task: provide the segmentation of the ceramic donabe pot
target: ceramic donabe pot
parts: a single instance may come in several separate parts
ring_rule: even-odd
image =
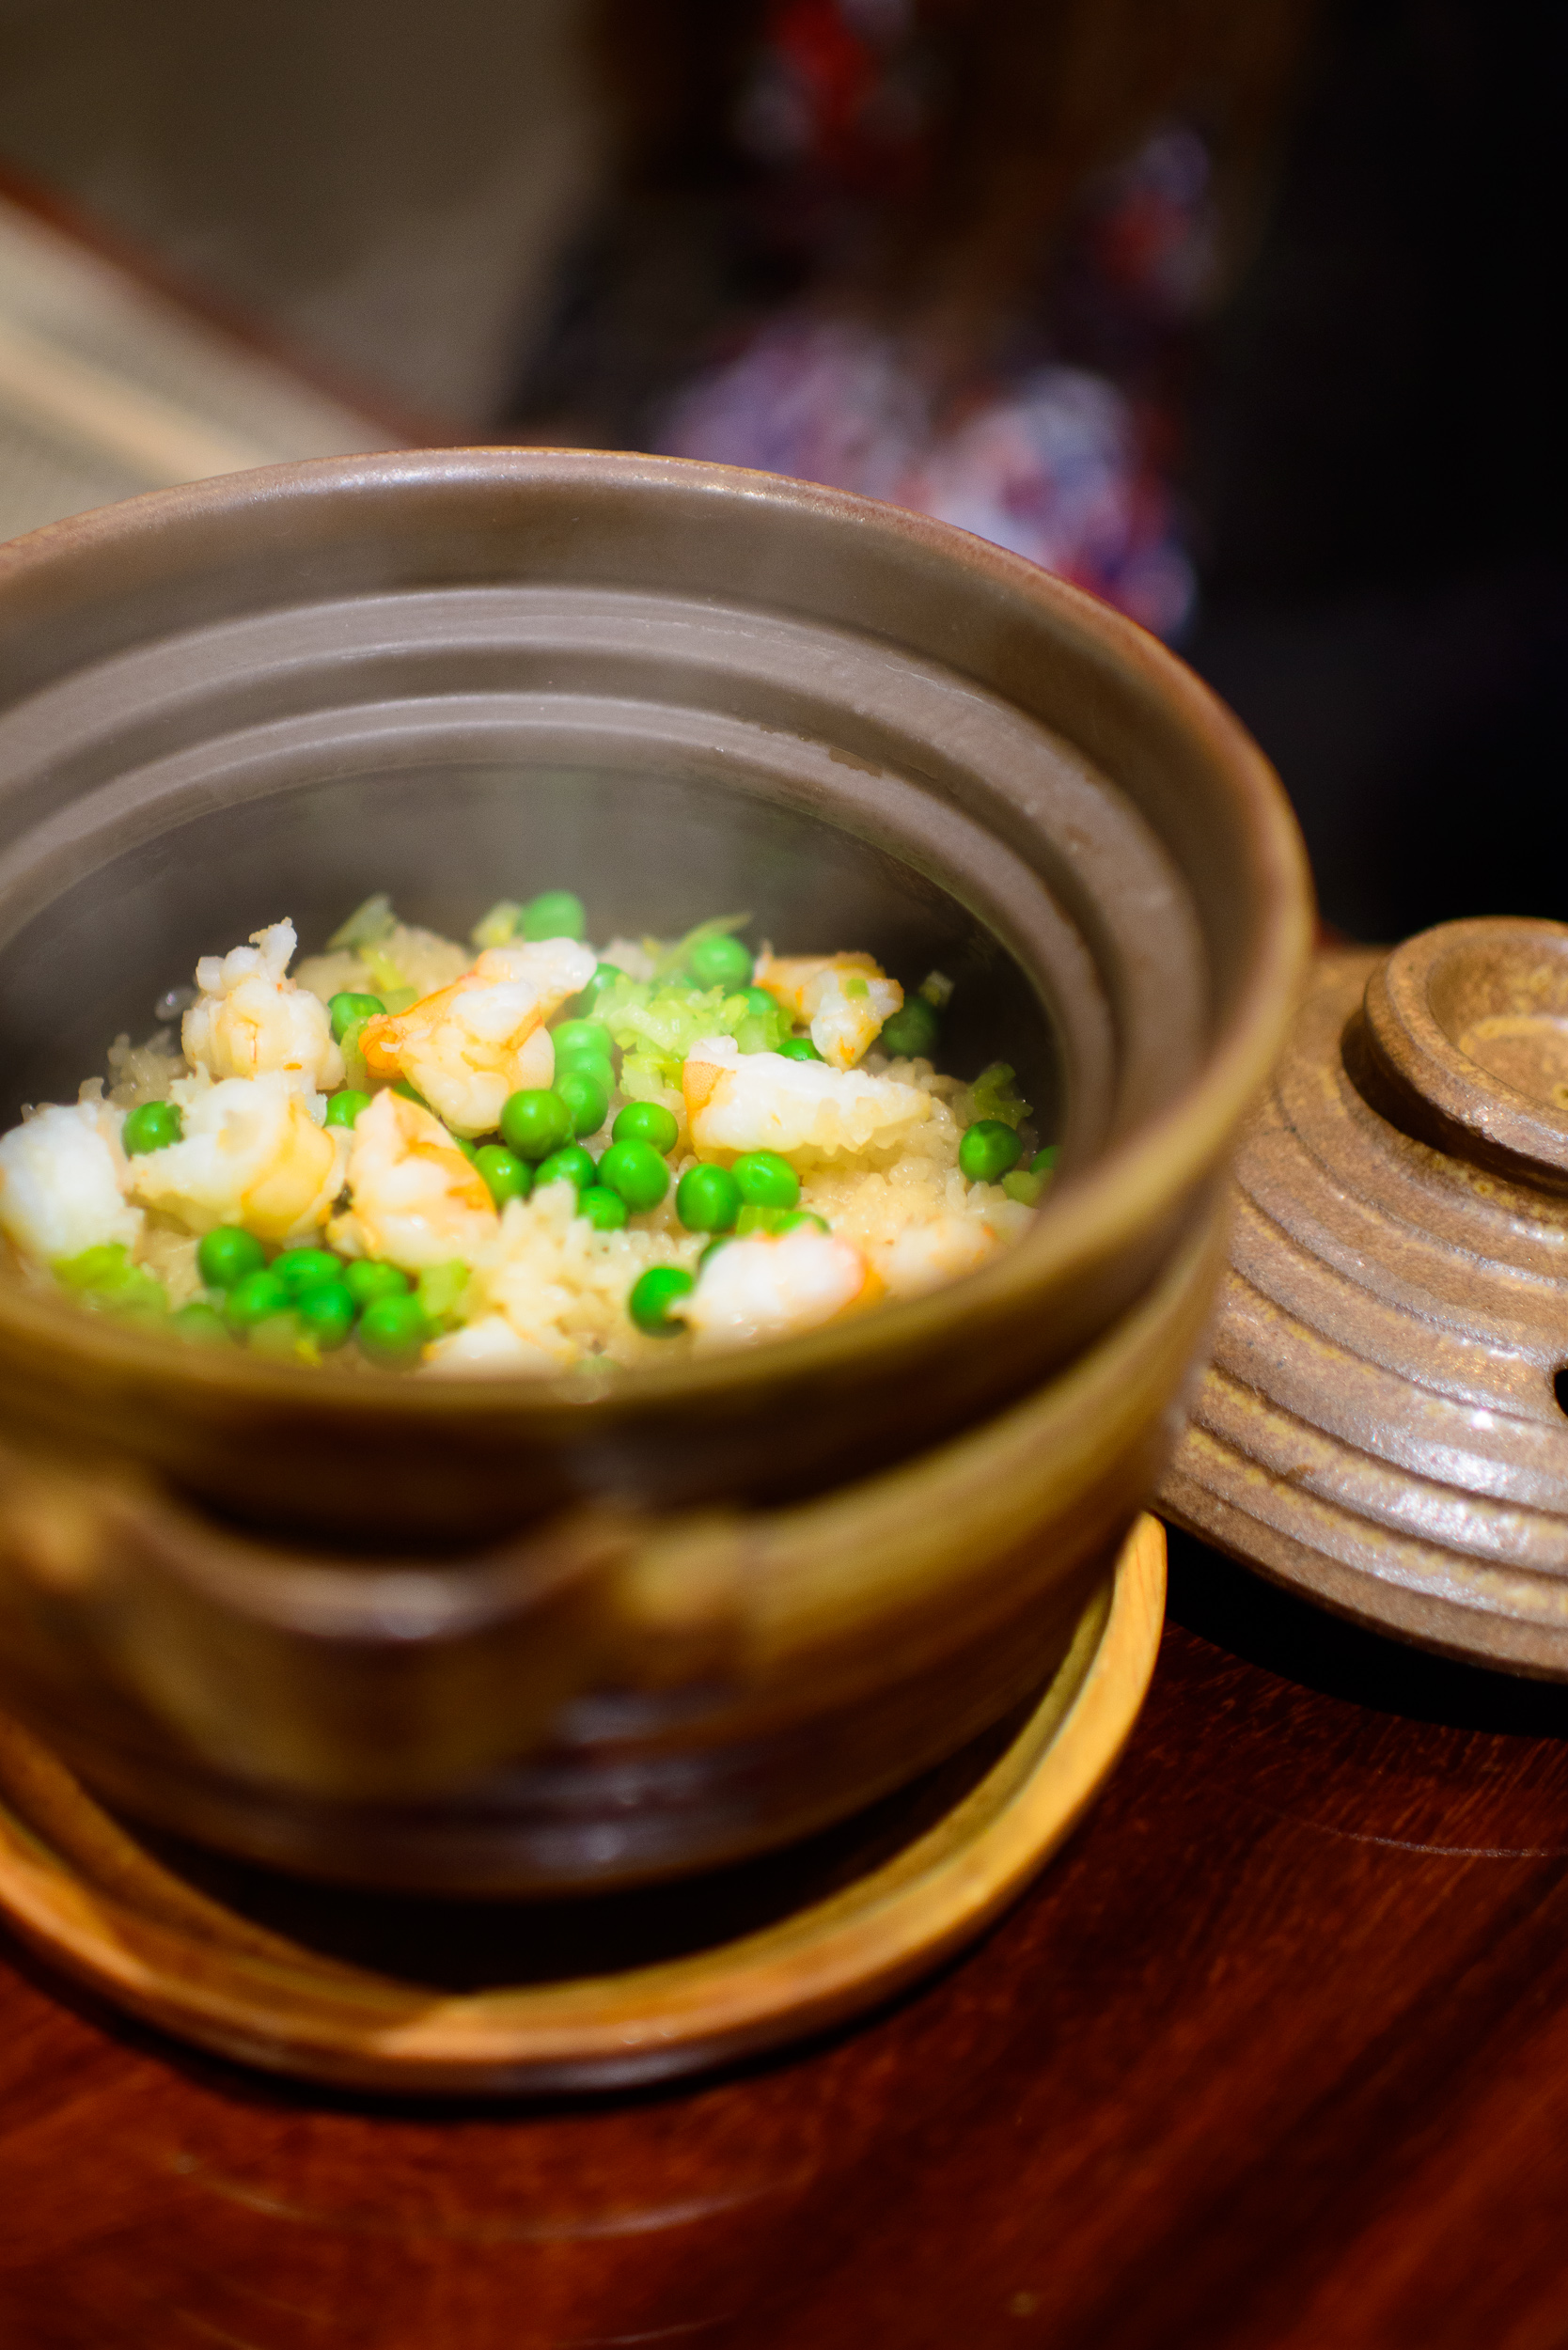
[[[1155,1474],[1168,1412],[1202,1332],[1219,1175],[1291,1010],[1305,955],[1309,897],[1294,824],[1256,748],[1182,665],[1125,621],[1023,562],[923,519],[771,478],[645,458],[483,449],[338,461],[232,477],[75,519],[0,550],[0,1109],[63,1097],[195,963],[287,912],[308,945],[376,886],[410,916],[459,935],[492,898],[564,884],[588,898],[597,935],[746,909],[781,946],[866,945],[906,978],[937,964],[960,983],[945,1050],[960,1070],[1004,1052],[1063,1145],[1061,1180],[1029,1237],[961,1284],[780,1345],[596,1380],[326,1379],[236,1353],[214,1360],[0,1283],[0,1666],[9,1693],[122,1800],[232,1844],[339,1868],[336,1804],[384,1881],[547,1882],[686,1865],[793,1832],[934,1759],[1016,1697]],[[622,1821],[660,1811],[591,1777],[606,1736],[688,1790],[642,1838],[590,1834],[601,1796]],[[1066,1410],[1079,1432],[1043,1481],[1025,1469]],[[549,1751],[556,1797],[520,1794],[514,1758]],[[437,1863],[467,1802],[474,1863]],[[556,1801],[554,1842],[516,1827]]]

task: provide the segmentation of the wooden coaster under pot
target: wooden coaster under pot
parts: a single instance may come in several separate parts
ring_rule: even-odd
[[[1145,1515],[1127,1537],[1112,1577],[1089,1603],[1064,1664],[1021,1719],[843,1829],[716,1881],[678,1882],[654,1893],[561,1904],[396,1904],[275,1879],[185,1851],[176,1857],[109,1815],[30,1733],[0,1716],[0,1910],[33,1948],[104,1998],[175,2035],[231,2058],[305,2078],[407,2094],[613,2087],[689,2072],[815,2032],[868,2009],[961,1950],[1001,1912],[1070,1832],[1116,1762],[1143,1700],[1158,1648],[1166,1590],[1164,1529]],[[608,1952],[660,1945],[679,1953],[602,1972]],[[400,1964],[413,1940],[441,1958],[429,1971]],[[276,1930],[280,1904],[293,1930]]]

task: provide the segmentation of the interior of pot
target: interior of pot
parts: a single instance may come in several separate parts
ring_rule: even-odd
[[[770,938],[781,952],[847,946],[868,948],[911,990],[933,968],[955,982],[942,1049],[943,1067],[970,1077],[996,1058],[1015,1067],[1043,1137],[1059,1132],[1064,1103],[1057,1025],[1019,962],[953,893],[891,853],[767,793],[765,776],[751,792],[682,773],[507,761],[457,732],[443,759],[314,778],[309,759],[283,784],[264,775],[254,797],[234,785],[224,806],[174,814],[153,838],[102,842],[103,859],[23,923],[0,951],[0,1104],[8,1124],[24,1102],[72,1100],[83,1076],[104,1073],[106,1043],[123,1032],[138,1042],[157,1025],[157,998],[191,978],[198,955],[222,951],[286,914],[293,918],[306,954],[320,949],[349,910],[373,888],[389,890],[400,917],[461,940],[494,899],[566,885],[585,898],[593,938],[677,936],[710,916],[748,913],[753,939]],[[1064,988],[1066,1020],[1080,1058],[1092,1060],[1096,1039]],[[1080,1135],[1079,1150],[1092,1148],[1103,1109]]]
[[[461,936],[494,899],[569,886],[584,896],[596,941],[745,911],[782,952],[866,946],[909,986],[935,965],[957,982],[942,1060],[961,1075],[1007,1058],[1063,1150],[1064,1182],[1028,1239],[960,1285],[781,1345],[600,1381],[330,1381],[243,1356],[213,1364],[45,1302],[0,1300],[22,1342],[5,1397],[51,1436],[96,1426],[191,1489],[264,1520],[330,1524],[345,1442],[373,1472],[336,1515],[424,1539],[500,1526],[588,1491],[662,1500],[777,1489],[784,1423],[791,1489],[825,1482],[967,1423],[1062,1363],[1147,1285],[1200,1198],[1287,1005],[1304,934],[1306,892],[1290,817],[1247,739],[1162,650],[1036,572],[943,527],[794,484],[661,461],[479,450],[326,462],[170,492],[36,536],[0,583],[0,1108],[72,1094],[118,1032],[146,1033],[156,997],[208,953],[288,913],[311,948],[371,889],[388,889],[403,917]],[[289,1510],[253,1440],[260,1411],[294,1464]],[[454,1521],[454,1443],[467,1473]]]

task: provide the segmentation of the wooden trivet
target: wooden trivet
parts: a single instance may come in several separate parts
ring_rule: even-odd
[[[787,1853],[713,1880],[570,1904],[402,1904],[285,1882],[159,1844],[107,1813],[30,1733],[0,1716],[0,1909],[28,1944],[100,1996],[176,2036],[248,2063],[321,2081],[410,2094],[614,2087],[687,2072],[819,2031],[873,2005],[961,1949],[998,1915],[1069,1833],[1117,1761],[1150,1684],[1163,1621],[1166,1564],[1163,1528],[1147,1515],[1135,1524],[1110,1577],[1088,1606],[1066,1660],[1043,1694],[1007,1736],[814,1843],[808,1862]],[[709,1938],[651,1963],[615,1965],[639,1938],[679,1947],[682,1919],[744,1919],[748,1907],[765,1922]],[[768,1919],[756,1895],[766,1886],[802,1902]],[[598,1951],[595,1970],[551,1966],[550,1952]],[[436,1958],[434,1966],[406,1966],[410,1946]]]

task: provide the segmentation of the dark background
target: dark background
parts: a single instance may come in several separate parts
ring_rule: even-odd
[[[1384,940],[1454,915],[1568,912],[1563,800],[1568,602],[1558,360],[1568,9],[1535,0],[916,0],[940,78],[937,166],[915,201],[884,196],[884,277],[835,241],[821,188],[748,175],[731,132],[737,79],[767,26],[771,0],[453,0],[438,14],[415,0],[278,0],[264,12],[177,0],[0,0],[0,167],[263,337],[402,439],[558,438],[644,445],[660,392],[824,269],[964,318],[958,339],[1004,341],[1030,270],[1045,289],[1033,325],[1060,335],[1068,301],[1048,267],[1072,189],[1187,87],[1246,86],[1231,135],[1233,251],[1219,306],[1186,336],[1164,387],[1175,424],[1167,456],[1202,574],[1201,609],[1182,649],[1239,711],[1277,762],[1305,823],[1327,921],[1353,936]],[[1231,53],[1262,27],[1244,71]]]

